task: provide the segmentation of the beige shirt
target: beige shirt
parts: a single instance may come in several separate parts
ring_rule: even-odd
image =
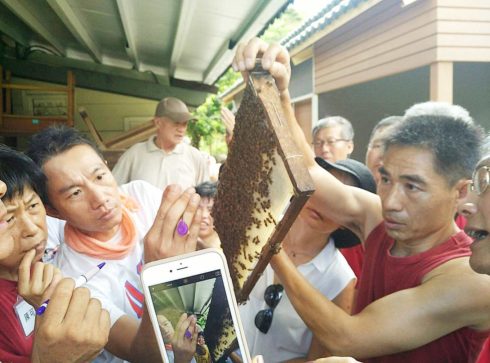
[[[114,176],[119,185],[127,183],[134,180],[144,180],[162,189],[171,184],[180,184],[184,189],[209,180],[209,169],[208,160],[202,152],[195,148],[184,143],[178,144],[172,152],[168,153],[156,146],[155,141],[156,136],[152,136],[145,142],[137,143],[127,150],[120,158],[112,170]]]

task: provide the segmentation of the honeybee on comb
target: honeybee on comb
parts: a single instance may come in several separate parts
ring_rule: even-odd
[[[220,239],[228,264],[237,300],[241,304],[246,301],[250,292],[272,256],[280,247],[281,242],[302,207],[314,190],[313,183],[304,162],[303,156],[293,141],[283,111],[278,91],[272,77],[258,66],[250,73],[242,102],[236,116],[235,127],[227,159],[220,174],[218,190],[212,213],[215,221],[215,227]]]

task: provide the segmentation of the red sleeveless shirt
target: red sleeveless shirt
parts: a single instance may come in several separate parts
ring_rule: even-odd
[[[365,243],[365,257],[354,314],[357,314],[372,302],[392,293],[418,286],[420,285],[425,275],[442,264],[450,260],[461,257],[469,256],[471,252],[469,247],[472,241],[464,232],[457,233],[443,243],[429,250],[416,255],[405,257],[395,257],[389,253],[395,241],[387,235],[383,222],[370,233]],[[469,328],[462,328],[418,348],[409,351],[371,359],[362,360],[366,363],[410,362],[423,363],[451,363],[475,362],[485,340],[490,332],[478,332]],[[399,337],[403,337],[402,331]]]

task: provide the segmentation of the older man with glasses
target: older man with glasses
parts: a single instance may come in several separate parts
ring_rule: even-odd
[[[467,224],[465,228],[466,233],[474,239],[471,249],[472,253],[469,260],[471,268],[479,273],[490,275],[490,240],[489,236],[490,224],[490,194],[487,189],[490,183],[490,148],[484,152],[484,155],[477,165],[470,186],[470,192],[465,202],[459,207],[459,212],[467,218]],[[487,340],[476,363],[490,362],[490,339]],[[487,137],[487,145],[490,141]]]
[[[315,156],[319,157],[330,162],[348,159],[354,148],[353,137],[354,139],[354,131],[350,122],[346,119],[340,116],[333,116],[320,119],[312,130],[313,144]]]

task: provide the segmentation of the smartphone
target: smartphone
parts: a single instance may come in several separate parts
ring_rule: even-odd
[[[141,276],[145,299],[157,340],[162,358],[165,363],[173,363],[175,351],[178,347],[173,347],[171,342],[182,341],[177,344],[190,344],[190,333],[186,330],[183,337],[173,335],[178,333],[176,329],[179,319],[183,313],[196,316],[197,320],[197,334],[196,354],[210,356],[202,361],[221,363],[239,362],[252,363],[239,317],[237,305],[225,257],[221,251],[216,249],[206,249],[147,264],[142,271]]]

